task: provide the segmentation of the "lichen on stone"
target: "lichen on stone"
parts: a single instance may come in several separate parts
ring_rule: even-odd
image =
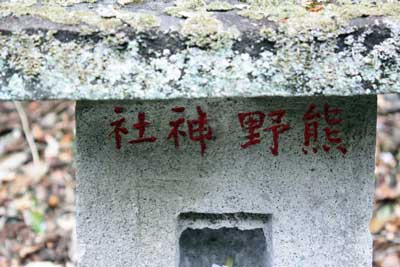
[[[189,17],[197,12],[204,12],[209,11],[211,12],[216,11],[218,12],[223,11],[227,11],[235,9],[235,6],[228,2],[224,1],[215,1],[207,3],[205,0],[176,0],[173,6],[168,7],[163,10],[168,15],[180,18],[185,18]]]
[[[187,44],[190,46],[194,45],[200,47],[217,49],[230,44],[234,38],[237,38],[240,34],[238,30],[234,27],[230,27],[225,30],[223,23],[212,15],[213,11],[226,11],[231,10],[234,8],[230,3],[217,1],[215,2],[207,3],[202,0],[177,0],[173,6],[165,9],[164,12],[172,16],[185,19],[181,22],[182,27],[181,32],[188,40]]]
[[[21,16],[28,15],[40,17],[49,21],[56,23],[68,25],[78,25],[82,23],[93,27],[101,30],[108,31],[112,30],[121,25],[121,23],[119,20],[111,19],[104,19],[100,16],[94,12],[90,11],[72,10],[67,10],[63,7],[58,5],[48,5],[37,7],[18,6],[6,5],[2,5],[0,2],[0,9],[17,16]]]
[[[260,29],[259,33],[261,37],[262,36],[266,38],[268,40],[273,42],[277,41],[278,37],[278,35],[277,30],[270,27],[264,26]]]
[[[133,27],[137,31],[142,31],[154,28],[160,26],[160,20],[154,15],[146,13],[141,12],[134,12],[118,9],[114,9],[116,8],[112,7],[102,8],[97,10],[97,12],[101,17],[111,19],[109,18],[113,18],[118,20],[123,23],[125,23]]]
[[[384,1],[386,2],[375,1],[378,3],[364,2],[359,3],[361,4],[356,5],[349,3],[338,6],[331,5],[328,7],[332,8],[329,11],[334,14],[337,14],[337,17],[344,20],[348,20],[365,16],[378,16],[395,17],[400,18],[400,1]]]
[[[168,7],[164,9],[165,13],[171,16],[182,18],[186,18],[186,17],[190,16],[191,13],[195,13],[197,11],[204,11],[206,6],[206,2],[203,0],[176,0],[176,1],[173,6]]]
[[[233,10],[235,7],[231,4],[229,2],[223,1],[214,1],[208,4],[207,3],[206,10],[209,11],[226,11]]]
[[[158,27],[160,26],[160,22],[158,18],[155,16],[151,14],[135,13],[131,18],[126,20],[122,17],[119,17],[121,20],[127,23],[138,31],[142,31],[147,30]]]
[[[17,5],[6,2],[0,2],[0,11],[19,17],[23,23],[26,16],[40,17],[34,31],[22,24],[10,31],[4,29],[0,37],[0,99],[64,98],[75,99],[116,99],[139,98],[147,99],[193,97],[286,95],[343,95],[400,92],[400,34],[399,7],[396,2],[372,6],[360,1],[347,9],[343,8],[350,4],[343,1],[335,5],[323,1],[324,8],[312,12],[300,3],[288,8],[283,5],[274,10],[262,7],[263,21],[235,17],[238,8],[223,14],[207,9],[207,3],[197,0],[186,2],[185,18],[171,18],[164,15],[157,17],[157,11],[111,5],[95,5],[97,9],[88,4],[82,9],[50,4]],[[255,3],[247,3],[247,10],[255,9]],[[7,17],[2,19],[9,23],[14,20]],[[91,29],[90,35],[85,32],[86,27]],[[230,25],[240,26],[240,33],[235,27]],[[358,11],[350,12],[354,8]]]
[[[282,1],[278,2],[272,1],[251,1],[247,7],[237,13],[252,20],[258,20],[265,19],[274,22],[275,27],[267,26],[262,26],[259,31],[262,36],[268,36],[272,32],[278,30],[280,34],[288,37],[305,38],[316,38],[321,41],[336,36],[340,29],[348,27],[354,19],[369,17],[387,17],[398,21],[400,18],[400,2],[384,1],[355,1],[344,0],[335,2],[329,1],[304,1],[300,3],[295,3],[292,1]],[[319,4],[313,5],[314,2]]]
[[[83,3],[94,3],[98,1],[99,0],[43,0],[40,2],[50,4],[57,4],[63,6],[72,6],[76,4]]]
[[[145,0],[117,0],[117,3],[122,6],[128,5],[131,4],[136,4],[141,3]]]
[[[0,2],[0,3],[3,7],[10,6],[18,6],[25,7],[32,6],[36,4],[37,4],[37,0],[12,0],[8,1]]]
[[[9,16],[13,13],[9,10],[14,7],[14,8],[18,6],[18,7],[22,9],[33,6],[33,5],[37,4],[37,0],[13,0],[15,1],[0,2],[0,18]]]
[[[181,31],[183,35],[187,37],[189,41],[188,44],[191,45],[195,45],[201,47],[210,47],[216,49],[225,46],[240,35],[239,31],[232,27],[225,30],[222,22],[210,15],[206,13],[199,13],[193,16],[192,16],[183,22]]]
[[[78,39],[68,42],[63,42],[54,37],[54,32],[27,34],[23,32],[0,36],[0,41],[3,45],[0,49],[0,99],[64,98],[77,99],[124,99],[137,98],[148,99],[190,97],[235,96],[288,95],[314,95],[318,94],[331,95],[346,95],[385,92],[399,92],[400,84],[400,54],[398,47],[400,40],[400,26],[386,19],[380,26],[390,30],[391,34],[373,47],[368,49],[364,44],[373,30],[366,30],[354,34],[355,30],[341,29],[337,34],[347,34],[343,47],[338,51],[336,36],[317,45],[310,36],[290,38],[278,32],[265,28],[263,32],[275,41],[274,51],[260,52],[255,58],[244,52],[239,52],[226,45],[213,50],[188,47],[175,51],[162,52],[155,56],[143,56],[141,51],[147,42],[139,36],[134,39],[114,35],[104,36],[97,40]],[[220,22],[206,13],[205,17],[195,17],[185,26],[188,34],[196,33],[199,41],[202,36],[215,36],[223,31]],[[124,49],[120,49],[119,43],[127,43]],[[208,21],[207,28],[203,29],[203,21]]]
[[[345,25],[352,19],[369,16],[373,16],[400,17],[400,1],[367,1],[363,0],[355,1],[348,0],[330,1],[286,1],[250,0],[248,6],[242,10],[238,11],[239,15],[255,20],[267,19],[278,23],[278,25],[292,32],[301,32],[314,29],[318,29],[326,31],[330,31],[337,30],[339,26]],[[310,2],[317,2],[320,7],[311,11]]]
[[[142,12],[141,13],[115,9],[112,6],[102,12],[109,14],[108,16],[101,14],[101,12],[81,10],[68,10],[64,7],[57,5],[48,5],[36,7],[24,6],[2,5],[0,2],[0,8],[6,15],[13,14],[19,16],[30,15],[39,17],[52,22],[67,25],[77,25],[86,24],[94,30],[98,30],[106,32],[114,32],[125,23],[138,31],[141,31],[159,26],[159,19],[154,15]]]

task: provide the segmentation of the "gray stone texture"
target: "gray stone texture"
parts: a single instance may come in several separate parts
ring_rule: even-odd
[[[77,103],[77,167],[78,171],[77,192],[77,231],[79,239],[80,267],[179,267],[179,239],[184,228],[201,229],[206,227],[211,229],[234,228],[244,230],[263,229],[270,257],[266,259],[265,267],[349,267],[372,266],[372,242],[368,227],[373,205],[376,96],[353,96],[355,97],[245,98],[196,99],[189,100],[96,102],[82,101]],[[343,141],[349,151],[345,156],[333,148],[328,154],[321,149],[316,153],[303,154],[303,115],[310,103],[317,103],[319,112],[323,110],[324,102],[343,109],[341,126]],[[292,129],[282,134],[279,139],[280,148],[278,156],[273,156],[269,149],[272,141],[271,132],[261,132],[261,143],[242,150],[240,144],[246,141],[247,132],[241,129],[237,116],[237,112],[258,111],[268,112],[280,108],[288,110],[285,120],[290,122]],[[201,157],[199,144],[182,137],[180,150],[176,150],[172,141],[166,139],[170,128],[168,122],[180,116],[169,110],[180,105],[186,107],[185,118],[197,119],[196,106],[200,105],[207,114],[214,138],[207,142],[205,156]],[[109,123],[118,117],[113,111],[115,105],[124,107],[129,134],[123,137],[123,147],[118,152],[113,141],[107,137],[112,129]],[[146,129],[146,136],[155,135],[158,139],[156,143],[128,144],[128,140],[138,137],[132,126],[139,111],[146,112],[146,120],[151,123]],[[246,214],[260,214],[261,218],[269,218],[265,223]],[[322,118],[319,138],[322,146],[324,122]],[[219,215],[218,219],[206,220],[209,213]],[[204,214],[197,220],[193,214]],[[266,116],[265,127],[271,124]],[[236,218],[233,214],[244,214]]]
[[[230,7],[221,10],[219,1],[180,0],[168,1],[137,0],[125,5],[118,4],[115,0],[98,1],[94,0],[18,1],[5,0],[0,2],[0,100],[64,99],[81,100],[171,99],[180,98],[284,96],[328,95],[356,95],[400,92],[400,3],[396,1],[343,0],[337,1],[323,1],[324,7],[318,12],[311,12],[302,0],[262,1],[248,1],[230,0]]]

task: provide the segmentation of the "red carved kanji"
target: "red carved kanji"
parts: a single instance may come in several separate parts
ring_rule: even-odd
[[[270,126],[264,129],[264,131],[271,131],[273,135],[273,145],[270,147],[272,155],[277,156],[279,153],[279,135],[289,130],[291,125],[287,124],[283,124],[282,121],[283,117],[285,116],[286,112],[286,111],[281,109],[279,110],[273,111],[269,113],[268,112],[268,117],[270,117],[271,121],[276,124]]]
[[[318,150],[316,145],[318,138],[318,131],[319,123],[317,119],[321,117],[320,113],[316,111],[316,105],[314,104],[310,104],[306,112],[303,117],[304,125],[304,145],[306,148],[302,149],[304,154],[308,154],[307,146],[308,147],[312,144],[314,145],[312,149],[315,154]]]
[[[342,138],[340,137],[341,131],[342,130],[336,129],[332,129],[333,126],[338,125],[342,122],[342,119],[338,117],[342,111],[341,109],[337,108],[331,108],[328,104],[324,104],[324,119],[328,126],[324,129],[325,135],[325,139],[328,144],[324,144],[323,147],[324,151],[328,152],[331,148],[330,144],[332,144],[336,145],[336,149],[338,149],[342,154],[346,154],[347,153],[347,149],[345,147],[342,143]]]
[[[147,126],[150,125],[150,122],[146,121],[145,118],[145,113],[143,112],[139,112],[138,115],[138,122],[134,124],[133,123],[133,128],[138,130],[139,131],[137,139],[133,139],[128,142],[132,144],[147,142],[154,142],[158,139],[157,138],[153,136],[149,137],[145,137],[145,131]]]
[[[171,129],[167,139],[169,139],[173,138],[176,149],[179,149],[180,144],[179,143],[179,136],[183,136],[184,137],[186,136],[186,132],[178,129],[185,123],[185,119],[184,118],[180,118],[174,121],[170,121],[169,124],[171,127]],[[171,110],[176,113],[181,113],[185,111],[185,108],[183,107],[175,107],[171,109]]]
[[[208,124],[207,113],[203,112],[200,106],[197,106],[196,108],[198,115],[198,119],[196,120],[189,120],[187,121],[189,133],[189,136],[190,140],[201,143],[200,144],[201,150],[201,155],[204,156],[206,148],[206,145],[205,140],[211,140],[212,138],[212,129]]]
[[[260,129],[261,129],[264,123],[265,115],[263,112],[258,111],[254,112],[251,112],[239,113],[238,116],[239,121],[242,128],[248,131],[248,135],[245,137],[249,140],[245,143],[240,146],[245,149],[252,145],[259,144],[261,141],[259,132],[255,132]]]
[[[197,106],[198,119],[194,120],[187,120],[188,131],[189,139],[192,141],[200,143],[201,155],[204,156],[206,148],[206,140],[212,140],[212,128],[208,124],[207,113],[203,112],[200,106]],[[182,117],[176,120],[170,122],[171,129],[168,135],[167,139],[173,139],[177,150],[179,147],[179,136],[187,137],[187,133],[179,129],[185,124],[185,118]],[[185,107],[175,107],[170,110],[176,113],[181,113],[185,111]]]
[[[323,114],[325,122],[328,126],[323,129],[326,143],[322,147],[325,152],[329,152],[331,148],[331,145],[336,145],[336,147],[341,153],[346,154],[347,150],[342,143],[342,139],[340,136],[341,130],[332,127],[339,125],[343,120],[338,116],[341,114],[342,110],[338,108],[331,108],[328,104],[324,104],[324,112]],[[303,148],[303,151],[306,155],[308,152],[307,147],[313,145],[312,149],[314,153],[318,152],[316,144],[318,140],[318,135],[319,119],[321,118],[321,114],[316,111],[316,105],[311,103],[303,118],[304,124],[304,146],[307,148]]]
[[[126,119],[123,117],[119,119],[110,123],[110,125],[114,127],[113,131],[109,134],[109,137],[112,137],[114,134],[116,150],[117,149],[120,150],[122,145],[122,138],[121,134],[125,134],[125,136],[128,132],[128,129],[121,126],[125,123]],[[122,114],[123,112],[123,108],[121,107],[116,106],[115,108],[114,106],[114,112],[117,114]]]

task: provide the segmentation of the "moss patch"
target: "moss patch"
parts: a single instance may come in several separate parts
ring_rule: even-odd
[[[48,4],[57,4],[63,6],[72,6],[76,4],[85,3],[95,3],[98,1],[96,0],[43,0],[40,2]]]
[[[235,7],[231,4],[227,2],[217,1],[213,2],[212,2],[207,5],[206,8],[207,11],[227,11],[235,9],[233,8]]]
[[[236,28],[230,28],[225,31],[222,22],[217,19],[206,13],[199,13],[189,18],[183,22],[182,27],[182,34],[189,39],[189,45],[195,45],[201,47],[210,47],[216,49],[225,46],[240,35],[240,34]]]
[[[202,0],[177,0],[174,6],[166,8],[164,12],[169,15],[181,18],[186,18],[190,16],[190,14],[191,14],[197,11],[204,11],[206,6],[206,2]]]
[[[68,10],[61,6],[57,5],[49,5],[36,7],[30,6],[18,6],[12,5],[5,3],[7,4],[0,4],[0,9],[3,14],[3,16],[11,14],[18,16],[30,15],[37,16],[52,22],[67,25],[75,25],[86,24],[93,30],[99,30],[107,32],[111,32],[115,31],[125,23],[131,26],[136,30],[141,31],[159,26],[159,21],[157,17],[151,14],[141,13],[137,13],[110,8],[103,12],[108,15],[103,15],[93,11]]]
[[[277,22],[279,26],[293,34],[297,32],[301,32],[313,29],[318,29],[326,32],[335,30],[340,26],[346,25],[352,19],[368,16],[378,16],[395,17],[400,18],[400,2],[390,2],[378,1],[374,4],[369,1],[360,1],[356,4],[351,1],[344,0],[333,3],[330,1],[318,1],[318,4],[314,4],[316,1],[306,1],[302,4],[294,4],[293,1],[258,1],[250,1],[248,6],[244,9],[238,12],[239,15],[255,20],[266,19]]]
[[[117,0],[117,2],[118,4],[123,6],[131,4],[138,4],[143,2],[143,0]]]

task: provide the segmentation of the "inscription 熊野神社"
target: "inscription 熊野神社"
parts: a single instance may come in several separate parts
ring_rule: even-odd
[[[197,142],[200,147],[200,152],[203,157],[206,153],[207,144],[213,140],[213,130],[209,123],[210,116],[204,111],[201,106],[196,106],[197,117],[188,118],[183,115],[187,107],[181,106],[171,107],[170,112],[177,117],[173,120],[169,121],[169,131],[162,137],[150,135],[146,133],[146,128],[152,126],[151,120],[146,119],[146,114],[143,110],[137,113],[137,117],[130,127],[133,131],[129,130],[129,123],[124,115],[124,109],[116,105],[114,112],[117,118],[109,124],[113,128],[108,136],[115,142],[115,148],[119,151],[124,144],[122,136],[129,136],[130,138],[126,144],[135,145],[140,145],[140,143],[156,143],[159,138],[167,138],[176,149],[180,148],[181,140],[186,138],[193,142]],[[312,102],[305,110],[302,118],[303,122],[303,143],[302,152],[305,154],[318,152],[318,147],[319,131],[323,133],[323,139],[322,150],[326,152],[330,152],[332,148],[338,151],[344,155],[348,152],[342,140],[340,125],[342,122],[341,114],[342,110],[336,107],[332,107],[326,103],[321,110]],[[263,132],[270,132],[272,136],[270,143],[269,149],[272,155],[279,156],[279,141],[293,127],[286,118],[287,111],[283,109],[276,109],[268,112],[258,111],[241,112],[237,114],[238,127],[246,132],[246,142],[238,142],[239,149],[246,149],[255,145],[259,145],[264,137]],[[321,122],[324,122],[324,127],[321,126]]]

